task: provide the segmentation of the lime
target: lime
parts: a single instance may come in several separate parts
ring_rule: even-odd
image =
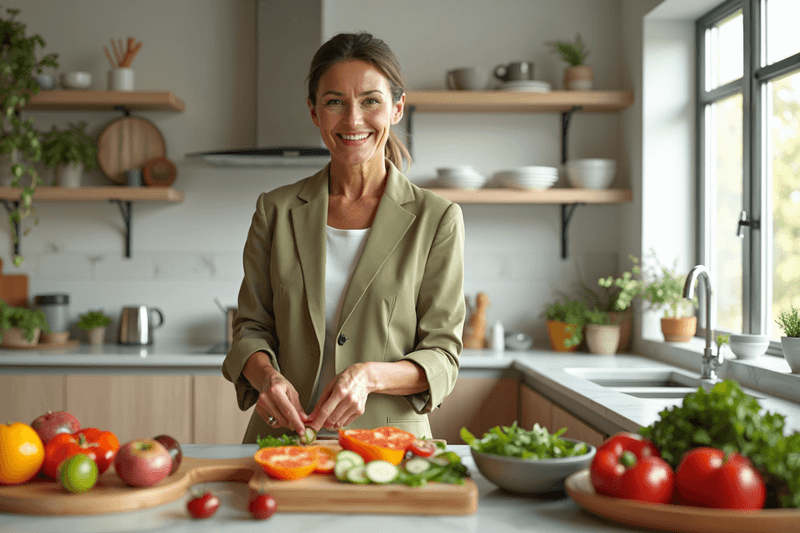
[[[62,486],[67,490],[71,492],[78,493],[86,492],[94,486],[98,477],[98,468],[96,462],[91,458],[84,454],[77,454],[63,460],[58,466],[58,478]]]

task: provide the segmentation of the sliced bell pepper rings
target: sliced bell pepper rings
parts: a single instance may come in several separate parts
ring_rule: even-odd
[[[374,460],[384,460],[397,466],[402,461],[409,447],[416,439],[416,435],[390,426],[373,429],[351,429],[339,431],[339,442],[342,448],[356,452],[368,462]]]
[[[57,468],[62,461],[79,453],[87,455],[94,460],[98,467],[98,474],[104,473],[113,462],[120,445],[117,438],[112,432],[100,430],[96,428],[86,428],[72,434],[66,433],[58,434],[47,442],[45,446],[45,457],[41,472],[50,479],[57,479]]]

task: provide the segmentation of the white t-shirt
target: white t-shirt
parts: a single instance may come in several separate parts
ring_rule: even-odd
[[[308,414],[312,411],[316,404],[321,393],[335,375],[335,349],[343,297],[350,279],[360,257],[370,228],[345,230],[326,226],[326,261],[325,284],[325,302],[326,320],[322,367],[319,380],[307,408]]]

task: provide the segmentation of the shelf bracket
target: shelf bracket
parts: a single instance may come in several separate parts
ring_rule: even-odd
[[[569,110],[562,113],[562,164],[567,162],[567,150],[568,142],[569,126],[572,115],[574,112],[582,110],[584,106],[574,106]]]
[[[114,109],[123,113],[124,117],[128,117],[132,114],[131,113],[130,109],[124,105],[116,105],[115,104]]]
[[[568,227],[571,219],[577,206],[586,204],[581,202],[582,203],[561,204],[561,258],[565,260],[568,256]]]
[[[13,226],[12,230],[14,233],[14,255],[19,257],[20,253],[20,244],[21,240],[20,223],[18,222],[13,222]],[[10,201],[2,198],[2,202],[6,210],[10,216],[12,212],[16,211],[19,207],[20,201]]]
[[[120,210],[125,227],[125,258],[131,258],[131,242],[132,220],[132,202],[115,199],[111,199],[109,202],[116,203]]]
[[[406,109],[406,146],[408,150],[409,154],[413,160],[413,118],[416,111],[416,106],[412,105],[408,105]]]

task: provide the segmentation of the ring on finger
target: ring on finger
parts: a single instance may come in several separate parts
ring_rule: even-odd
[[[274,427],[277,423],[277,419],[270,415],[267,422],[270,427]]]

